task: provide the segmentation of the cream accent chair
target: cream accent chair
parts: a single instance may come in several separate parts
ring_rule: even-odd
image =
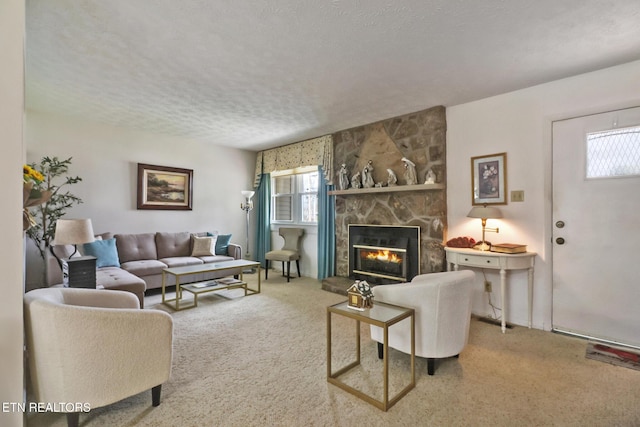
[[[433,375],[435,370],[435,359],[457,357],[467,344],[471,314],[471,296],[475,273],[469,270],[425,274],[416,276],[411,282],[391,285],[379,285],[373,287],[374,303],[383,302],[415,309],[415,356],[427,358],[428,362],[427,367],[429,375]],[[410,354],[411,350],[410,322],[403,321],[389,328],[389,347]],[[383,329],[375,326],[370,326],[372,340],[378,341],[378,357],[382,358]]]
[[[173,322],[171,316],[160,310],[140,310],[138,298],[131,292],[73,288],[44,288],[30,291],[24,295],[25,326],[29,372],[34,400],[38,402],[71,402],[88,403],[91,409],[108,405],[152,388],[152,406],[160,405],[161,385],[169,379],[172,360],[172,344]],[[67,413],[68,426],[78,426],[79,412]]]
[[[287,264],[286,272],[287,282],[290,282],[290,267],[291,261],[295,260],[298,274],[300,278],[300,270],[299,266],[300,252],[299,247],[300,239],[304,234],[304,228],[287,228],[281,227],[279,230],[279,235],[284,238],[285,243],[281,250],[268,251],[265,255],[265,281],[268,277],[269,263],[270,260],[277,261],[281,261],[283,264],[283,276],[285,273],[285,261]]]

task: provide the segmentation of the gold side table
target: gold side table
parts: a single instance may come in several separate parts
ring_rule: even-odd
[[[372,308],[359,311],[349,308],[347,301],[327,307],[327,381],[332,384],[358,397],[384,411],[389,409],[415,386],[415,313],[414,309],[379,302],[375,302]],[[360,340],[360,322],[376,326],[382,328],[384,336],[383,351],[383,400],[378,400],[340,381],[338,377],[360,364],[361,351]],[[388,331],[389,327],[407,318],[411,318],[411,382],[394,397],[389,398]],[[356,360],[335,372],[332,372],[331,356],[332,352],[331,325],[331,319],[332,313],[356,320]]]

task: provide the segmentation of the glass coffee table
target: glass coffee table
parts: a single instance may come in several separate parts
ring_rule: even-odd
[[[327,307],[327,381],[360,398],[384,411],[389,409],[415,386],[415,313],[414,309],[374,301],[373,307],[362,311],[355,310],[348,307],[348,302],[346,301]],[[340,381],[338,377],[359,365],[361,353],[360,340],[360,326],[361,322],[382,328],[384,332],[383,355],[383,400],[378,400]],[[388,331],[389,327],[407,318],[411,319],[411,382],[393,397],[389,398],[389,382]],[[356,320],[356,360],[333,373],[331,357],[332,352],[331,319],[332,313]]]
[[[260,270],[260,263],[256,261],[244,260],[234,260],[178,267],[166,268],[162,271],[162,303],[177,311],[197,307],[198,301],[198,295],[210,292],[238,288],[243,288],[246,295],[256,294],[261,292]],[[184,276],[242,268],[257,268],[258,276],[257,289],[249,288],[247,284],[243,279],[243,274],[239,274],[239,279],[234,279],[230,277],[209,280],[204,282],[180,285],[180,278]],[[166,299],[166,280],[168,275],[175,277],[176,297],[171,299]],[[193,303],[187,305],[182,302],[182,291],[186,291],[194,295]]]

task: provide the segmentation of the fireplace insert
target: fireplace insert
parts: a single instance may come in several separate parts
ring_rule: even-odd
[[[349,240],[350,250],[349,267],[350,278],[357,280],[366,280],[373,284],[384,284],[410,281],[415,275],[419,274],[419,227],[355,225],[349,225]]]

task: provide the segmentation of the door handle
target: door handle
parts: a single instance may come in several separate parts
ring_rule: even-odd
[[[556,243],[559,245],[563,245],[565,243],[565,239],[561,237],[559,237],[556,239]]]

